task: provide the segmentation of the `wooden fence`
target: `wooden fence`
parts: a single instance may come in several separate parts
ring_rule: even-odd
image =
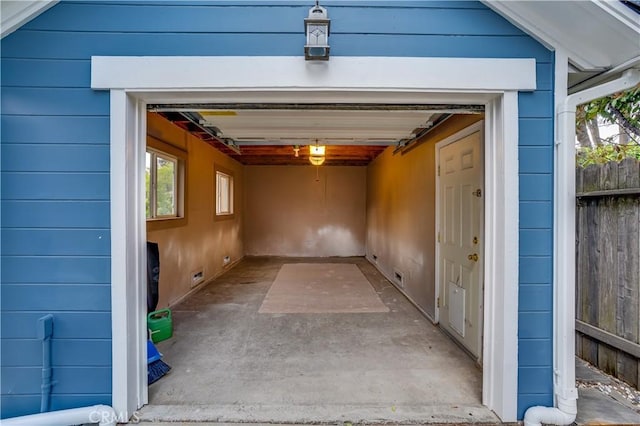
[[[576,215],[576,355],[600,369],[638,388],[640,383],[640,160],[627,159],[619,163],[614,162],[577,169],[576,176],[577,207]]]

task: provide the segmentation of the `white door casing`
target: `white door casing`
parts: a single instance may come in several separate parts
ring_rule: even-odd
[[[518,115],[517,92],[536,89],[535,59],[453,58],[336,57],[324,64],[310,63],[299,57],[92,57],[92,89],[111,91],[111,254],[112,264],[113,406],[121,418],[128,418],[141,406],[147,403],[146,370],[144,256],[145,239],[144,220],[144,148],[146,141],[144,118],[147,103],[237,102],[368,103],[480,104],[485,106],[487,146],[485,152],[485,257],[492,260],[484,264],[486,280],[483,361],[483,403],[506,421],[515,421],[517,405],[517,352],[518,176],[517,161]],[[368,74],[362,70],[376,70]]]
[[[436,202],[438,230],[438,251],[436,279],[438,284],[439,318],[441,326],[480,362],[482,354],[482,325],[483,285],[484,279],[482,265],[484,240],[483,235],[483,149],[483,123],[479,122],[461,131],[436,145],[438,164],[437,183],[438,189]]]

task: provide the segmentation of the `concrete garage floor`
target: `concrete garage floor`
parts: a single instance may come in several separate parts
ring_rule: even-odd
[[[268,258],[244,258],[238,265],[173,308],[174,337],[158,345],[172,371],[149,388],[149,405],[140,410],[139,417],[142,422],[173,422],[332,423],[384,423],[497,423],[495,415],[481,404],[482,373],[471,358],[426,319],[364,258]],[[281,266],[286,263],[353,263],[359,267],[389,310],[384,313],[268,314],[257,312]]]

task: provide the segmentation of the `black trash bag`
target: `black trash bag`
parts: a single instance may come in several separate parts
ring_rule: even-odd
[[[148,313],[156,310],[159,298],[159,270],[160,266],[159,259],[159,247],[157,243],[151,242],[147,242],[147,303]]]

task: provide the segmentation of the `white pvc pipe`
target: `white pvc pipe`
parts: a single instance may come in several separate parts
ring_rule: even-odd
[[[541,426],[542,423],[546,424],[561,425],[568,425],[573,423],[577,414],[577,409],[575,412],[571,413],[563,411],[557,408],[536,406],[528,409],[525,414],[524,421],[524,426]]]
[[[5,419],[0,421],[1,426],[67,426],[81,424],[98,424],[101,426],[116,426],[118,419],[117,415],[112,407],[104,405],[95,405],[93,406],[48,412]]]
[[[554,385],[557,407],[545,407],[537,406],[526,409],[524,422],[525,426],[539,426],[543,423],[547,424],[566,425],[573,423],[577,414],[577,390],[575,386],[575,137],[575,120],[577,105],[632,88],[640,83],[640,70],[626,70],[622,77],[607,83],[569,95],[559,107],[557,114],[558,134],[557,160],[559,166],[557,170],[556,207],[558,212],[562,212],[557,218],[558,236],[557,244],[556,261],[557,268],[554,311],[555,319],[554,341],[555,349],[555,365],[556,379]]]

